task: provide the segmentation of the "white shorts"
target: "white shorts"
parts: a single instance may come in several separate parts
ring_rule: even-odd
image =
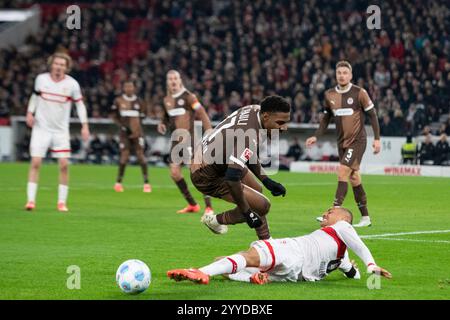
[[[45,157],[49,148],[53,158],[68,158],[71,156],[70,137],[69,132],[51,132],[47,130],[37,127],[33,127],[32,132],[30,144],[30,153],[31,157]]]
[[[260,268],[262,272],[266,272],[269,276],[269,280],[274,281],[292,281],[294,282],[302,280],[301,274],[303,263],[303,252],[296,242],[292,239],[288,238],[282,239],[260,240],[252,243],[251,247],[255,248],[259,255],[260,259]]]

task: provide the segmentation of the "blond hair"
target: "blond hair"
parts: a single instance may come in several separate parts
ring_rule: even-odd
[[[47,61],[47,62],[49,68],[52,64],[55,58],[61,58],[65,60],[66,62],[67,67],[67,71],[65,72],[69,72],[72,66],[72,59],[67,53],[61,52],[55,52],[54,54],[49,57]]]
[[[352,67],[350,63],[349,62],[345,60],[343,60],[339,61],[336,65],[336,69],[340,67],[345,67],[349,69],[351,71],[352,71]]]

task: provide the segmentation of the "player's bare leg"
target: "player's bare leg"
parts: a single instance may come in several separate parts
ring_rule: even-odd
[[[345,199],[348,189],[348,182],[351,174],[353,170],[349,167],[342,164],[339,165],[337,176],[338,174],[338,183],[333,204],[334,207],[341,207]],[[320,222],[322,221],[322,217],[320,216],[315,219]]]
[[[256,268],[260,266],[260,258],[256,248],[250,248],[249,250],[221,258],[208,265],[198,269],[175,269],[167,272],[168,277],[176,281],[189,280],[199,284],[208,284],[210,276],[235,274],[247,268]],[[265,280],[260,279],[258,272],[250,278],[243,281],[246,281],[261,284],[265,283],[268,281],[267,277],[262,276]],[[256,281],[252,281],[252,277],[258,280]]]
[[[179,213],[195,213],[200,211],[200,205],[198,205],[192,196],[188,188],[187,184],[182,175],[181,171],[181,167],[179,164],[175,164],[171,163],[170,166],[170,173],[171,177],[178,187],[181,192],[188,203],[188,206],[176,212]]]
[[[357,171],[353,171],[350,177],[350,182],[352,186],[355,200],[357,204],[361,214],[361,219],[359,223],[354,225],[354,227],[362,227],[371,226],[371,221],[367,207],[367,197],[364,189],[362,185],[362,181],[361,176],[359,170]]]
[[[148,193],[152,191],[151,185],[149,184],[148,175],[148,169],[146,159],[144,154],[144,150],[142,148],[138,148],[136,152],[137,157],[141,168],[143,179],[144,181],[143,192]]]
[[[260,217],[263,223],[260,227],[256,228],[255,230],[259,239],[261,240],[270,239],[270,234],[269,227],[267,221],[266,215],[268,214],[271,205],[269,199],[259,192],[246,185],[243,185],[243,189],[244,195],[251,209],[260,215]],[[246,219],[238,207],[236,207],[233,209],[214,216],[216,222],[221,226],[232,225],[240,223],[246,222]],[[234,203],[234,199],[232,197],[230,193],[221,198],[231,203]]]
[[[129,159],[130,151],[127,149],[123,149],[120,154],[119,165],[118,174],[114,188],[115,192],[123,192],[124,190],[122,183],[122,182],[127,164]]]
[[[205,209],[204,214],[214,214],[214,211],[212,207],[211,198],[210,196],[204,195]]]
[[[36,196],[37,192],[39,176],[40,169],[42,162],[42,158],[40,157],[32,157],[29,171],[27,187],[27,202],[25,208],[25,209],[30,211],[34,209],[35,209]]]
[[[67,206],[66,206],[68,194],[69,171],[69,162],[68,158],[59,158],[59,175],[58,198],[58,202],[57,207],[58,211],[63,212],[67,212],[68,210]]]

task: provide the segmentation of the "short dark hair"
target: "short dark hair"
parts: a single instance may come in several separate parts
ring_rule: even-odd
[[[280,96],[274,95],[270,96],[268,96],[263,99],[260,104],[261,106],[261,112],[267,112],[272,113],[279,112],[286,113],[290,112],[291,108],[290,104],[287,101],[287,100]]]
[[[343,207],[339,208],[341,209],[347,213],[350,218],[350,224],[354,223],[353,222],[353,216],[352,212],[348,209]]]

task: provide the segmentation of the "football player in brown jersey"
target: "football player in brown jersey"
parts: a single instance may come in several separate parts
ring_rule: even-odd
[[[287,125],[290,120],[290,104],[283,98],[279,96],[268,96],[262,100],[260,105],[247,105],[235,111],[214,128],[211,132],[204,137],[202,143],[196,146],[194,154],[194,162],[191,166],[191,179],[196,188],[204,194],[219,198],[236,205],[234,209],[226,211],[217,215],[209,214],[204,214],[201,220],[211,231],[217,234],[223,234],[227,232],[229,225],[247,222],[250,228],[254,228],[259,239],[266,240],[270,238],[270,233],[267,218],[271,205],[269,199],[262,194],[262,187],[258,180],[275,196],[285,196],[286,190],[283,185],[269,178],[261,165],[259,152],[262,143],[266,138],[275,139],[272,135],[272,130],[276,132],[287,131]]]
[[[178,134],[172,136],[169,160],[170,172],[171,177],[174,181],[188,203],[186,207],[176,212],[179,213],[195,213],[200,211],[200,205],[195,201],[188,188],[187,184],[182,175],[181,166],[190,162],[193,155],[192,151],[194,143],[194,122],[197,117],[202,121],[203,130],[208,130],[212,128],[209,118],[205,110],[195,95],[186,89],[183,84],[180,73],[175,70],[170,70],[166,75],[167,94],[163,102],[165,114],[164,118],[158,126],[158,132],[164,135],[167,131]],[[205,213],[213,213],[210,197],[205,195]],[[177,151],[179,146],[187,142],[190,146],[185,154],[180,155]]]
[[[126,166],[128,162],[131,150],[134,150],[141,168],[144,182],[143,192],[150,193],[151,189],[148,179],[147,163],[144,152],[145,142],[141,122],[146,116],[146,106],[144,102],[135,95],[135,84],[131,81],[125,81],[123,84],[123,94],[115,99],[111,109],[111,115],[113,119],[120,127],[120,132],[119,136],[120,140],[119,146],[120,150],[119,168],[116,183],[114,187],[116,192],[124,192],[122,182]]]
[[[332,117],[335,119],[340,163],[338,171],[338,184],[333,205],[337,207],[343,206],[342,205],[348,190],[348,181],[350,181],[353,189],[354,197],[362,216],[361,220],[355,227],[371,226],[371,222],[367,206],[367,198],[362,184],[360,172],[360,164],[366,148],[367,141],[367,137],[364,124],[365,122],[365,116],[368,116],[374,133],[373,150],[374,154],[380,153],[380,130],[376,110],[366,90],[351,83],[352,77],[352,67],[350,63],[346,61],[339,61],[336,66],[336,78],[338,85],[330,89],[325,92],[325,111],[318,129],[313,136],[308,138],[306,141],[307,148],[317,142],[317,138],[324,134]]]

